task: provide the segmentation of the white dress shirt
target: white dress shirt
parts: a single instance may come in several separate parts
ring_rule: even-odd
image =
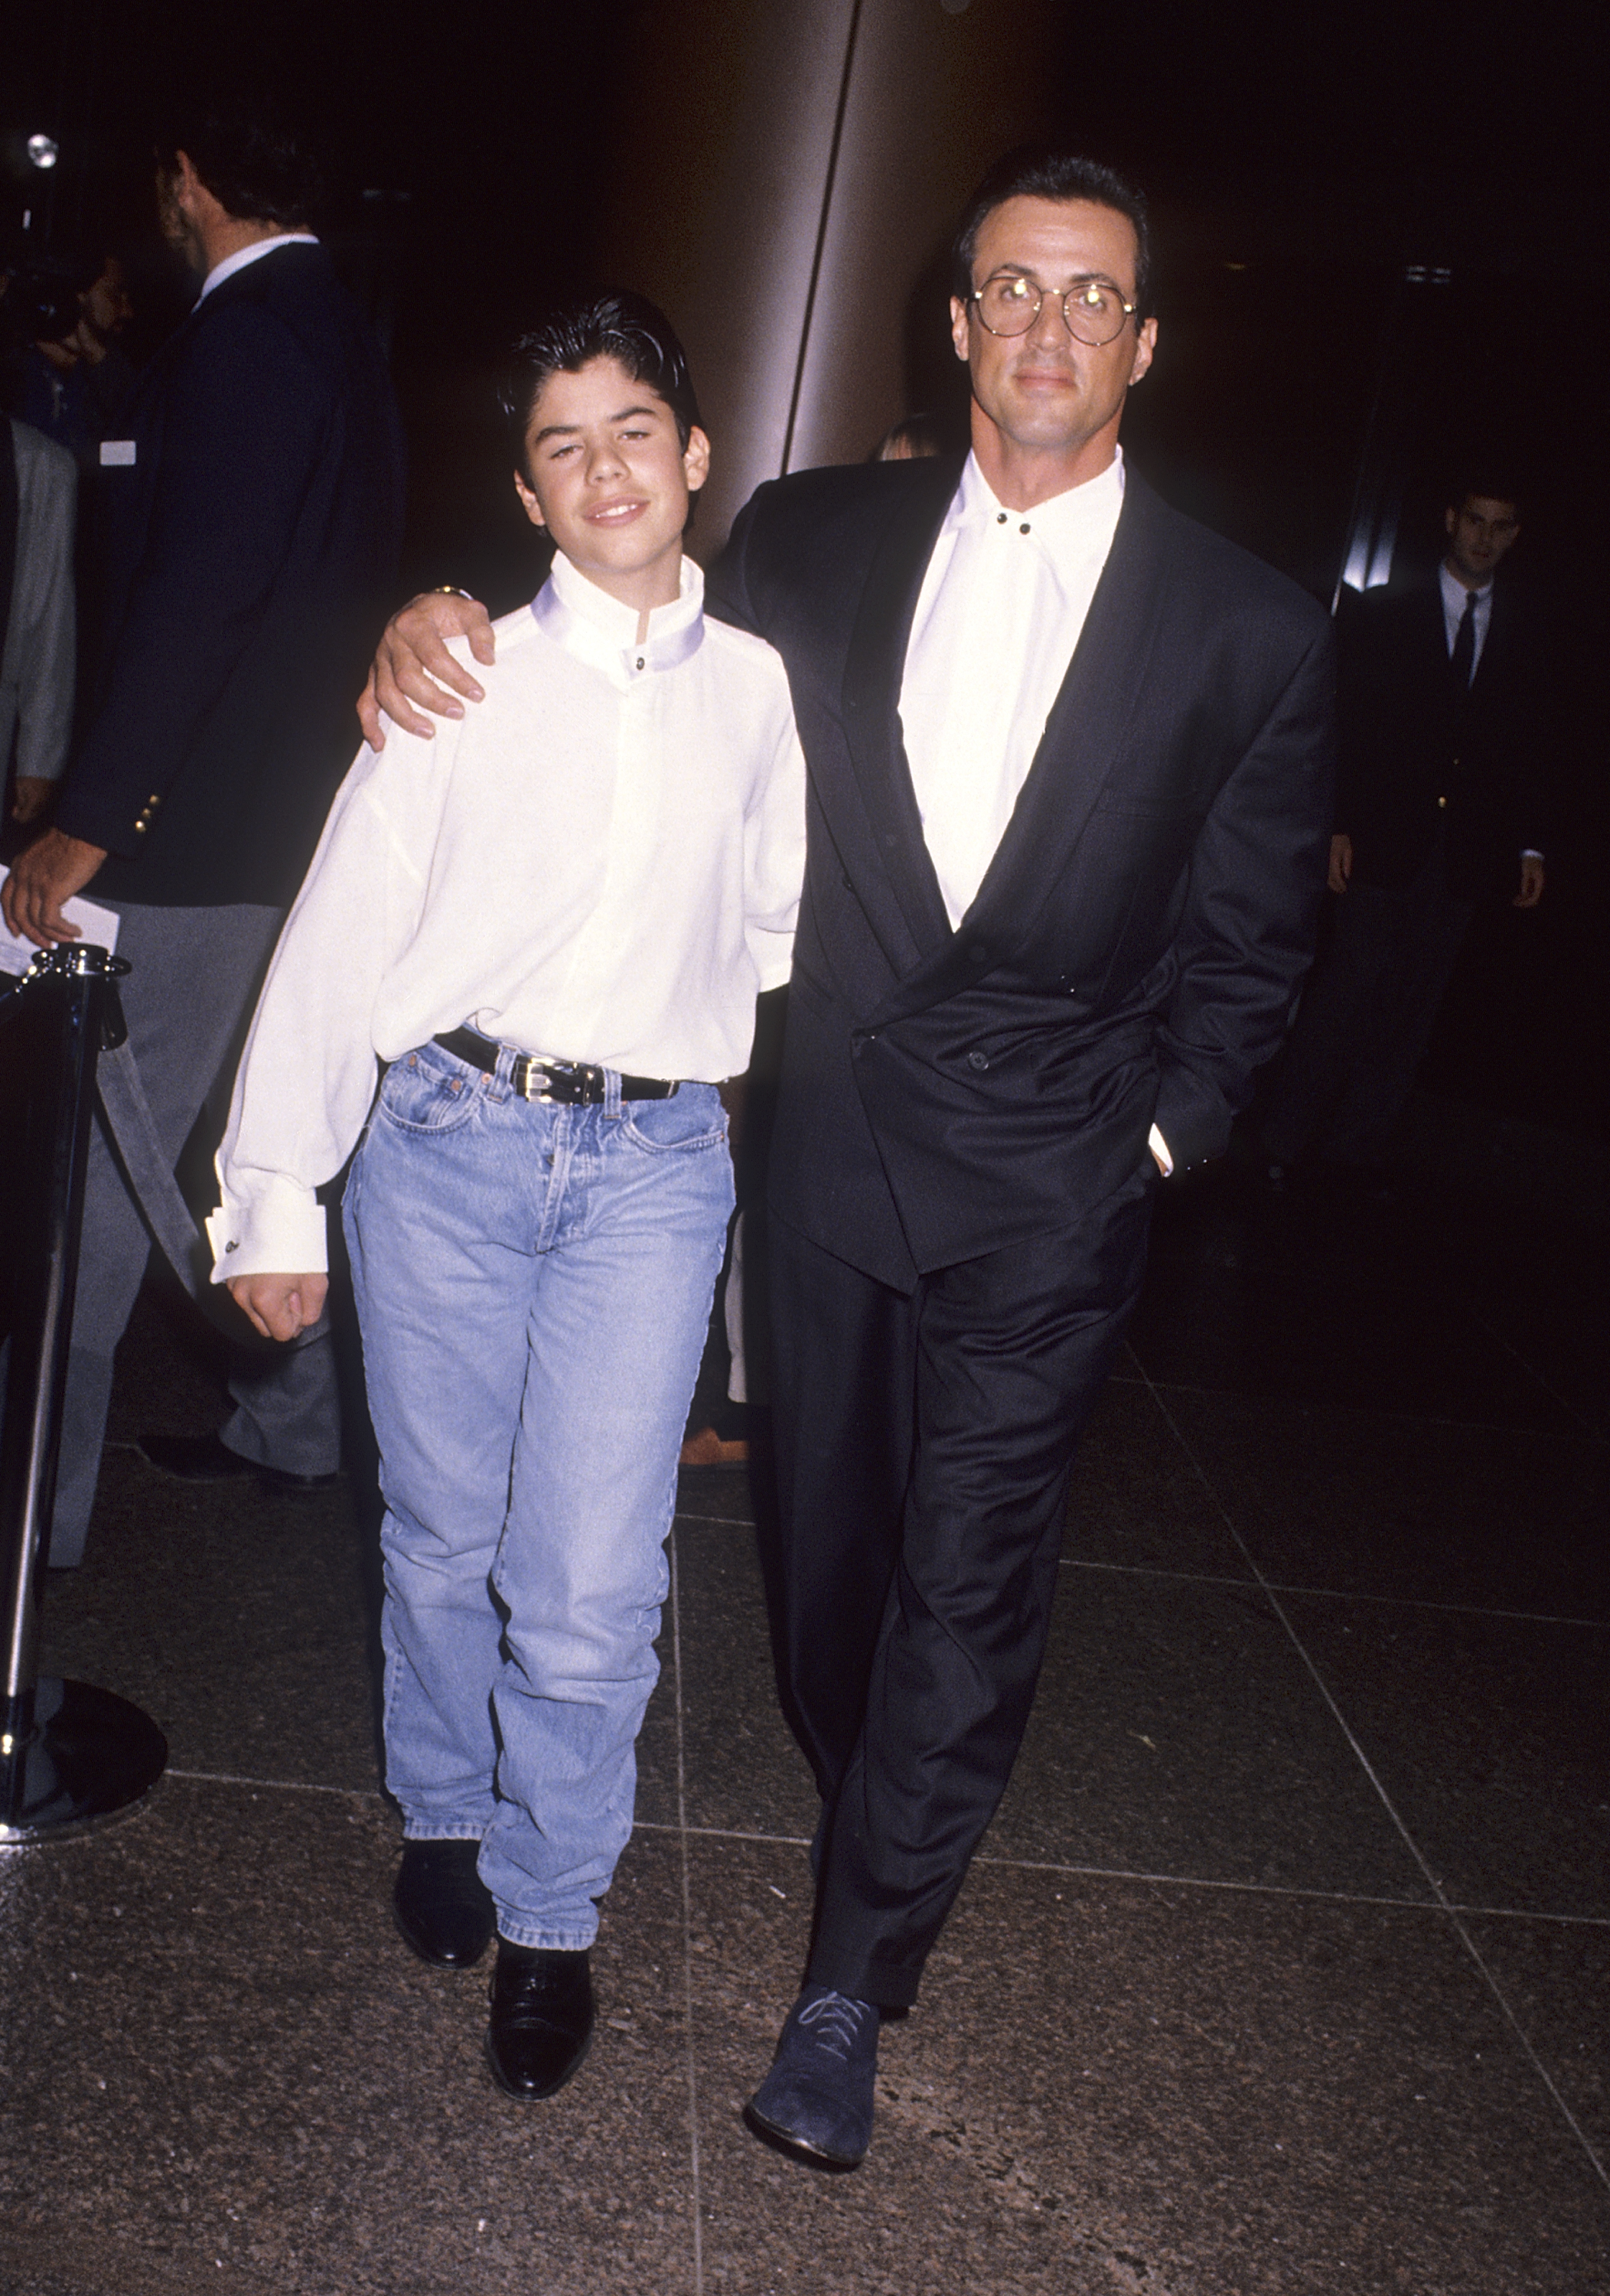
[[[1112,542],[1124,496],[1122,454],[1099,476],[1024,512],[1008,511],[996,498],[971,454],[936,539],[922,584],[906,654],[899,711],[924,832],[953,929],[971,903],[1009,819],[1075,648]]]
[[[534,604],[498,622],[496,664],[476,670],[487,699],[425,740],[389,726],[384,751],[361,750],[341,789],[270,968],[249,1038],[217,1164],[224,1201],[208,1224],[219,1280],[234,1274],[316,1271],[325,1267],[323,1219],[313,1191],[337,1173],[355,1146],[374,1096],[376,1065],[463,1024],[527,1053],[658,1078],[719,1081],[748,1065],[756,994],[787,980],[803,871],[805,774],[781,660],[764,641],[704,618],[702,574],[684,559],[680,600],[654,611],[640,644],[637,617],[560,559]]]
[[[275,234],[265,239],[251,243],[220,261],[207,274],[197,299],[198,303],[227,279],[287,244],[318,244],[317,234],[305,231],[292,231]]]
[[[903,734],[928,848],[953,930],[970,906],[1008,824],[1079,638],[1115,534],[1124,493],[1122,451],[1094,478],[1023,512],[1001,505],[970,453],[929,558],[908,643],[899,703]],[[1163,1136],[1153,1125],[1148,1144],[1165,1174],[1173,1168]]]

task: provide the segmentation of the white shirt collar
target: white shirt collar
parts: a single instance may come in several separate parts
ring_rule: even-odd
[[[303,230],[278,234],[251,243],[222,260],[207,274],[197,299],[198,303],[230,277],[285,245],[318,243],[316,234]]]
[[[531,604],[539,628],[576,659],[601,670],[624,690],[641,674],[670,669],[692,657],[703,641],[703,575],[697,563],[684,554],[680,563],[678,600],[650,611],[647,637],[638,642],[639,610],[620,603],[579,572],[562,554],[557,554],[549,579]]]
[[[1462,619],[1466,600],[1475,597],[1478,616],[1491,600],[1493,586],[1493,579],[1474,591],[1469,589],[1442,562],[1439,565],[1439,576],[1445,609],[1457,619]]]
[[[1026,512],[1010,511],[997,499],[972,451],[968,455],[945,523],[953,527],[974,523],[1000,527],[1013,535],[1034,535],[1053,562],[1073,555],[1083,558],[1094,547],[1107,548],[1124,494],[1124,453],[1118,447],[1110,464],[1095,477],[1050,498]]]

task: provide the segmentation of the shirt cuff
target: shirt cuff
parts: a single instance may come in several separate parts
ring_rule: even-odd
[[[759,947],[756,952],[759,994],[765,994],[788,985],[791,974],[794,933],[791,926],[786,932],[777,933],[763,928],[759,936]]]
[[[216,1258],[211,1281],[218,1284],[238,1275],[269,1274],[295,1275],[325,1273],[328,1261],[326,1217],[313,1191],[276,1175],[268,1175],[246,1195],[226,1192],[224,1203],[208,1216],[205,1227]]]
[[[1165,1177],[1172,1176],[1173,1168],[1173,1161],[1163,1136],[1155,1122],[1149,1129],[1148,1144],[1150,1151],[1157,1159]]]

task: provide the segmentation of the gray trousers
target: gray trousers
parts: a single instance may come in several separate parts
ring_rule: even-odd
[[[1336,1164],[1369,1167],[1386,1161],[1475,906],[1449,892],[1440,840],[1411,884],[1391,890],[1356,882],[1336,903],[1333,939],[1306,988],[1264,1122],[1262,1147],[1271,1162],[1291,1165],[1307,1151]]]
[[[234,1053],[282,922],[282,911],[257,906],[172,908],[123,906],[117,953],[134,968],[119,985],[129,1034],[127,1047],[104,1061],[132,1064],[149,1108],[156,1147],[170,1170]],[[80,1561],[99,1473],[115,1355],[145,1272],[152,1237],[99,1111],[92,1136],[49,1561],[56,1568]],[[323,1325],[306,1342],[282,1349],[241,1345],[229,1388],[235,1408],[221,1431],[224,1443],[245,1458],[296,1473],[328,1473],[339,1464],[339,1423],[333,1350]]]

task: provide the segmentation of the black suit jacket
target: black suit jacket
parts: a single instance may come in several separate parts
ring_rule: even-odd
[[[1311,950],[1333,794],[1332,647],[1328,617],[1289,581],[1165,505],[1132,472],[1109,559],[1014,814],[972,907],[952,933],[924,840],[897,713],[904,651],[928,558],[959,473],[954,460],[805,472],[762,488],[742,514],[710,585],[714,607],[777,645],[787,665],[809,772],[809,846],[770,1186],[779,1215],[843,1259],[901,1289],[928,1271],[1066,1226],[1135,1173],[1155,1118],[1180,1168],[1222,1150],[1257,1065],[1275,1050]]]
[[[1523,849],[1543,849],[1543,810],[1536,767],[1544,680],[1536,640],[1521,603],[1500,584],[1495,586],[1487,635],[1468,693],[1461,697],[1451,666],[1439,584],[1370,593],[1350,606],[1340,626],[1342,764],[1336,827],[1353,840],[1354,880],[1388,889],[1409,885],[1424,865],[1441,830],[1450,890],[1466,899],[1496,889],[1514,892]]]
[[[143,374],[119,422],[135,458],[102,469],[97,557],[97,627],[88,732],[57,806],[60,826],[110,851],[90,890],[96,898],[168,905],[286,902],[294,895],[339,777],[358,742],[354,702],[395,573],[401,529],[405,468],[400,423],[379,349],[321,246],[291,243],[237,272],[199,304]]]

